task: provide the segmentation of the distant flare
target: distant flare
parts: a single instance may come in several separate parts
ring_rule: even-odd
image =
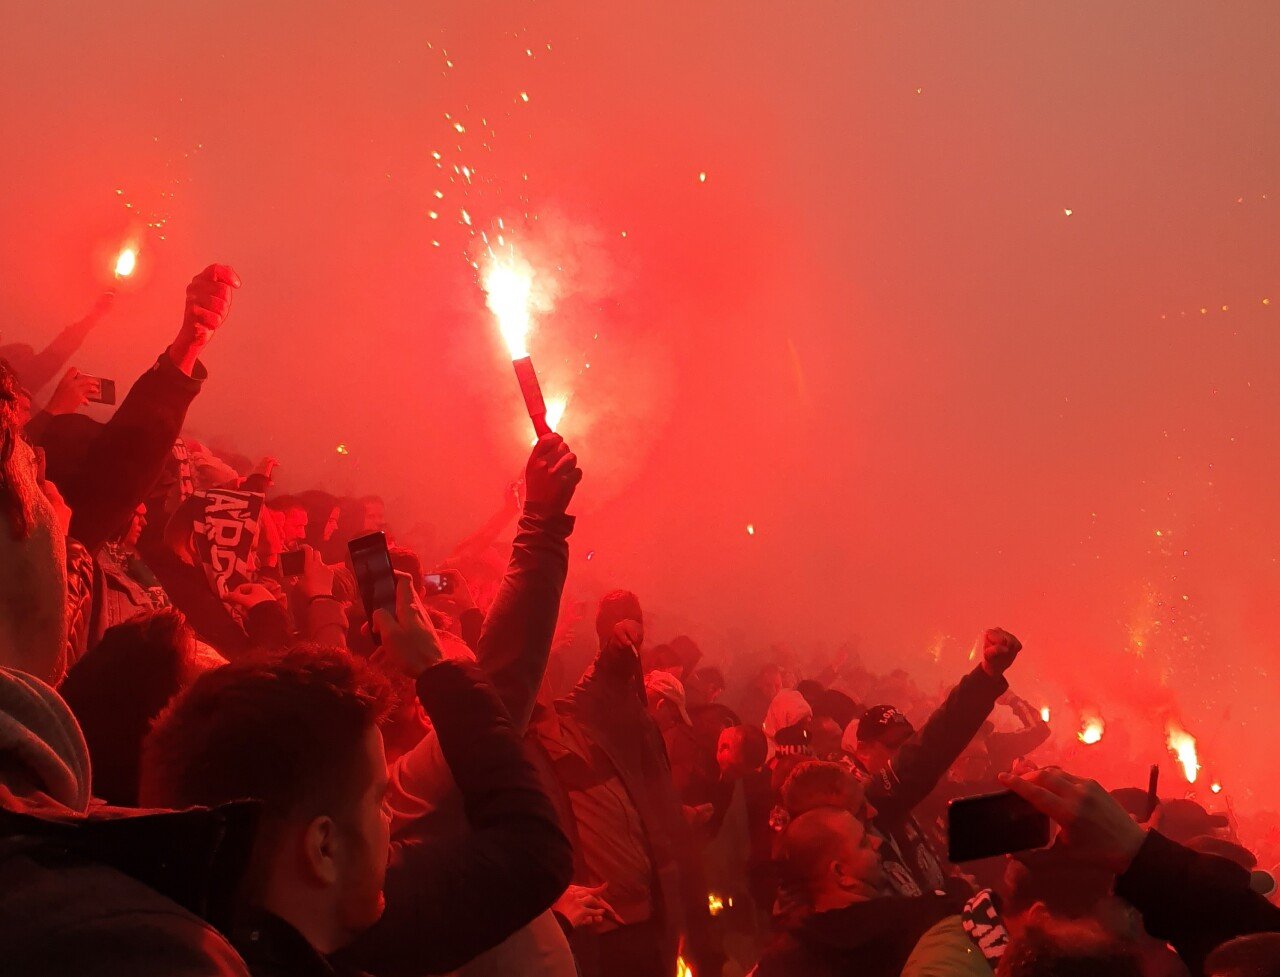
[[[131,247],[127,247],[120,252],[117,258],[115,265],[114,273],[117,278],[126,278],[132,275],[136,267],[137,257],[137,250]]]

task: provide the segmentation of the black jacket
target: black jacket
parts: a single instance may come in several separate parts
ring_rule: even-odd
[[[865,797],[877,811],[873,826],[892,843],[881,850],[887,876],[898,895],[914,896],[945,888],[947,879],[925,833],[912,816],[912,811],[928,796],[982,726],[1008,685],[1006,679],[992,677],[980,666],[959,682],[925,724],[901,748],[895,758],[883,771],[871,776],[860,770],[867,784]]]
[[[962,911],[963,901],[956,898],[931,894],[914,898],[891,897],[856,903],[845,908],[816,914],[807,918],[796,930],[782,936],[762,955],[756,973],[762,977],[897,977],[922,936],[936,924]]]
[[[79,975],[86,977],[245,977],[247,972],[239,957],[211,925],[227,926],[233,893],[248,856],[256,813],[252,805],[239,804],[208,811],[164,812],[115,811],[116,817],[71,817],[54,819],[0,809],[0,972],[27,977]]]
[[[430,668],[417,682],[417,695],[431,720],[463,801],[472,832],[461,839],[453,835],[394,844],[385,887],[387,909],[381,921],[349,948],[334,956],[333,963],[349,970],[365,969],[382,977],[415,977],[454,970],[544,912],[566,888],[572,876],[572,849],[503,706],[476,665],[445,661]],[[246,958],[253,969],[252,951],[245,947]]]
[[[1141,911],[1148,933],[1171,944],[1194,974],[1202,974],[1206,956],[1219,945],[1238,936],[1260,932],[1280,931],[1280,909],[1249,888],[1250,874],[1244,868],[1224,858],[1192,851],[1151,830],[1129,869],[1116,880],[1115,892]]]
[[[162,472],[166,460],[181,431],[189,407],[208,373],[198,361],[191,377],[186,375],[174,364],[167,351],[135,383],[112,417],[101,427],[70,471],[55,479],[61,493],[73,512],[70,534],[92,552],[123,529],[137,506],[144,501]],[[50,471],[56,463],[50,448]]]

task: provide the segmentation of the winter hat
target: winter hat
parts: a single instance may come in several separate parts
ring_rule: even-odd
[[[14,793],[23,796],[32,786],[78,814],[86,811],[91,797],[91,771],[88,750],[76,718],[55,690],[30,674],[12,668],[0,667],[0,755],[4,760],[3,768],[21,770],[30,781],[15,786]]]

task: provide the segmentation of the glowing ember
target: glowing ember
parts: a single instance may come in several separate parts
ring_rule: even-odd
[[[677,958],[676,977],[694,977],[693,971],[685,961],[682,955]]]
[[[137,253],[136,249],[130,247],[122,250],[119,254],[116,261],[114,272],[117,278],[124,278],[130,276],[134,271],[136,267],[137,257]]]
[[[533,282],[533,269],[526,263],[514,258],[503,260],[491,258],[483,274],[481,283],[486,295],[486,304],[495,317],[513,361],[528,355],[527,339],[531,326],[531,305]]]
[[[1195,783],[1200,769],[1197,753],[1195,738],[1183,729],[1175,722],[1171,720],[1167,726],[1167,745],[1170,752],[1174,754],[1183,771],[1184,776],[1188,783]]]
[[[1078,736],[1079,741],[1086,745],[1094,745],[1102,740],[1105,729],[1105,724],[1100,714],[1085,712],[1082,716],[1082,726]]]
[[[1221,793],[1222,789],[1222,785],[1218,782],[1214,782],[1211,786],[1211,791],[1215,794]]]
[[[1069,208],[1064,208],[1064,215],[1069,217],[1073,215],[1073,210]]]
[[[336,453],[340,455],[348,455],[349,451],[345,443],[339,443],[336,447]]]
[[[749,536],[754,536],[755,532],[755,528],[753,523],[748,523],[746,527],[746,531]]]
[[[704,183],[706,182],[707,176],[706,171],[699,172],[699,182]]]
[[[1049,722],[1050,718],[1050,709],[1047,705],[1041,708],[1040,713],[1042,721]]]
[[[720,895],[713,893],[708,893],[708,906],[709,914],[714,917],[719,915],[725,909],[725,903]]]

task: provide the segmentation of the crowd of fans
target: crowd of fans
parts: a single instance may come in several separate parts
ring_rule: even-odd
[[[1049,727],[1009,686],[1034,652],[1001,628],[984,632],[976,665],[939,703],[926,700],[902,673],[876,677],[843,654],[808,676],[786,661],[710,664],[689,636],[652,642],[638,596],[622,589],[603,595],[595,614],[593,655],[580,680],[555,681],[548,667],[558,661],[578,459],[558,434],[540,438],[507,505],[428,575],[418,553],[395,545],[396,606],[366,614],[345,546],[355,536],[389,529],[380,499],[273,492],[274,462],[225,457],[181,436],[188,407],[209,379],[201,356],[225,326],[239,277],[216,264],[192,279],[177,335],[102,425],[78,412],[98,382],[66,367],[103,307],[41,351],[10,343],[0,353],[0,973],[19,975],[526,975],[606,977],[896,975],[1251,977],[1280,974],[1280,911],[1266,898],[1275,885],[1225,821],[1185,798],[1150,806],[1145,790],[1113,790],[1036,761]],[[958,865],[947,861],[946,802],[1005,789],[1019,795],[1058,825],[1049,848]],[[508,562],[496,573],[481,556],[515,522]],[[47,402],[33,398],[62,374]]]

